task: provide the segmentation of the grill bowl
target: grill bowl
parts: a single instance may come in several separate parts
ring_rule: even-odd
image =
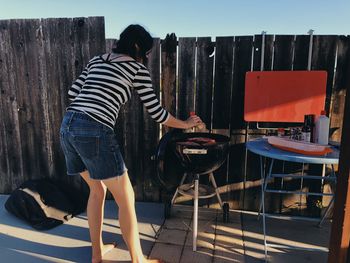
[[[176,155],[182,166],[187,173],[198,174],[207,174],[212,172],[219,168],[223,163],[227,157],[229,146],[229,138],[223,135],[210,133],[183,133],[173,140],[170,144],[170,148],[174,150]],[[197,145],[190,145],[186,144],[186,139],[201,138],[214,139],[215,143],[210,144],[206,145],[205,144]]]
[[[179,184],[184,173],[200,174],[207,174],[216,170],[223,164],[227,157],[229,149],[229,137],[223,135],[211,133],[184,133],[180,130],[174,130],[167,133],[160,140],[156,154],[157,170],[158,180],[168,193],[175,190]],[[205,138],[214,139],[216,143],[207,145],[187,145],[183,143],[192,138]]]

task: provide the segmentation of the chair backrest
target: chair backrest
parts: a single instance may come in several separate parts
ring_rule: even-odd
[[[295,122],[293,123],[304,122],[304,114],[312,114],[319,115],[324,108],[326,95],[327,71],[254,71],[246,73],[245,86],[244,115],[245,121],[250,122]]]

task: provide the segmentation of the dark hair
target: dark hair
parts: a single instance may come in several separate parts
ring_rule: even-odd
[[[135,59],[142,58],[144,63],[147,63],[147,59],[146,54],[148,51],[152,49],[153,43],[153,39],[149,32],[145,30],[142,26],[136,24],[132,24],[127,27],[120,35],[120,37],[116,45],[116,47],[111,50],[116,53],[126,54]],[[137,51],[135,44],[140,48]]]

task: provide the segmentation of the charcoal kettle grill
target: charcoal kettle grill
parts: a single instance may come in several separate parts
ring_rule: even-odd
[[[216,196],[223,211],[223,218],[226,223],[229,217],[229,205],[222,202],[213,173],[216,170],[223,164],[227,157],[229,149],[229,137],[223,135],[211,133],[186,133],[179,130],[174,130],[165,134],[160,140],[156,154],[158,180],[167,192],[174,193],[172,198],[166,202],[165,209],[165,218],[169,217],[171,212],[171,207],[174,203],[177,196],[180,195],[190,196],[194,200],[193,223],[193,251],[197,251],[198,204],[198,200],[209,198]],[[200,175],[208,175],[212,186],[200,185],[199,181]],[[184,182],[189,175],[193,175],[193,182],[185,184]]]

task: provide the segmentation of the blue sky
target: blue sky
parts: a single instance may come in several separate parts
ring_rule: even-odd
[[[25,18],[37,18],[60,17],[105,16],[106,38],[117,38],[122,30],[131,23],[139,23],[146,27],[154,37],[164,38],[167,33],[175,32],[178,37],[212,36],[230,36],[259,34],[263,31],[267,31],[267,34],[306,34],[309,29],[315,30],[315,34],[350,34],[350,0],[344,0],[223,0],[87,0],[0,0],[0,19]]]

